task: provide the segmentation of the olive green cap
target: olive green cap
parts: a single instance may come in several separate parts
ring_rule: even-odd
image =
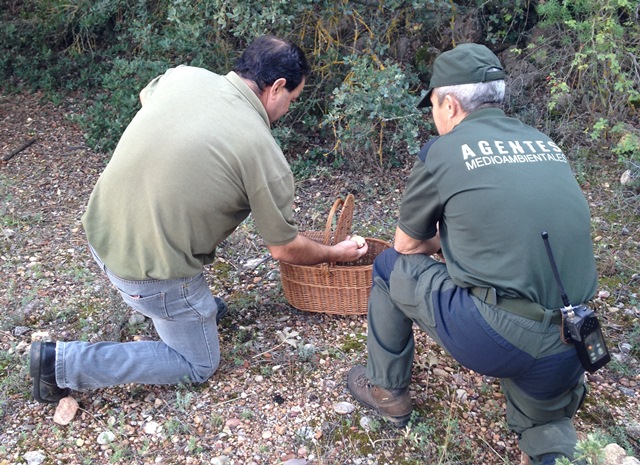
[[[484,82],[505,79],[505,74],[503,68],[498,58],[490,49],[483,45],[472,43],[458,45],[453,49],[440,54],[434,61],[432,75],[427,93],[417,106],[419,108],[431,106],[430,96],[433,89],[439,87]]]

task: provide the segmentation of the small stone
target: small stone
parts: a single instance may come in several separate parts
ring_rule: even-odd
[[[633,348],[631,344],[627,343],[621,343],[619,346],[620,349],[622,353],[626,354],[624,355],[629,355],[631,352]]]
[[[300,438],[307,439],[311,439],[314,437],[314,433],[313,428],[312,428],[308,426],[304,426],[300,428],[299,428],[296,433]]]
[[[148,421],[150,422],[146,423],[143,429],[146,434],[156,435],[161,429],[161,427],[158,422],[152,421]]]
[[[230,461],[229,457],[223,455],[223,456],[214,457],[211,461],[211,465],[227,465],[231,462]]]
[[[602,290],[598,292],[598,298],[605,299],[609,297],[610,297],[610,292],[605,290]]]
[[[334,404],[334,411],[339,414],[343,415],[348,414],[354,411],[355,409],[355,405],[348,402],[341,402]]]
[[[640,460],[637,459],[637,458],[629,456],[626,456],[622,461],[620,465],[640,465]]]
[[[433,374],[436,376],[442,377],[446,377],[449,375],[448,372],[440,368],[434,368],[433,370]]]
[[[270,439],[272,437],[272,433],[269,431],[263,431],[262,434],[262,438],[265,439]]]
[[[633,438],[637,440],[640,440],[640,423],[634,421],[627,425],[626,430],[627,434]]]
[[[225,426],[229,427],[230,428],[234,428],[238,427],[241,423],[241,420],[237,418],[230,418],[225,422]]]
[[[131,315],[128,321],[130,325],[136,325],[141,324],[145,322],[145,316],[141,314],[136,312]]]
[[[374,420],[371,418],[367,416],[363,416],[362,418],[361,416],[359,423],[362,428],[366,431],[370,431],[372,428],[374,424]]]
[[[611,443],[603,448],[604,456],[604,463],[608,465],[613,465],[618,464],[627,456],[626,451],[622,447],[615,443]]]
[[[67,425],[72,421],[76,414],[79,406],[76,400],[72,397],[68,396],[60,400],[54,414],[53,419],[54,422],[61,425]]]
[[[115,439],[115,435],[113,432],[109,431],[105,431],[101,433],[100,433],[97,438],[97,443],[101,445],[105,445],[110,443],[114,441]]]
[[[27,462],[28,465],[39,465],[43,463],[46,457],[44,453],[43,452],[38,450],[39,451],[30,451],[24,454],[23,457]]]
[[[49,331],[34,331],[31,335],[31,340],[32,342],[39,341],[46,341],[51,340]]]
[[[25,326],[16,326],[14,329],[13,334],[18,337],[23,335],[30,331],[30,328]]]
[[[244,269],[251,269],[255,268],[264,262],[266,260],[263,258],[258,258],[254,259],[251,259],[247,260],[244,264]]]
[[[619,390],[625,395],[629,397],[635,397],[636,395],[636,393],[634,389],[632,389],[622,386],[618,386]]]

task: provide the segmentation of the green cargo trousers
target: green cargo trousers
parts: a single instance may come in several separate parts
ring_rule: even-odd
[[[373,273],[374,283],[369,300],[367,349],[368,353],[367,374],[371,384],[387,388],[404,388],[410,384],[414,350],[413,323],[417,325],[462,365],[481,374],[499,378],[507,402],[506,413],[508,427],[518,434],[520,449],[531,458],[531,464],[540,463],[542,455],[554,453],[573,458],[577,437],[572,420],[586,393],[583,370],[574,347],[561,341],[556,311],[540,308],[539,318],[530,319],[487,303],[452,282],[444,264],[424,255],[402,255],[389,248],[375,260]]]

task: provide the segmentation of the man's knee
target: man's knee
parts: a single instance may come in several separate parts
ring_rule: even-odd
[[[389,282],[390,276],[393,269],[397,260],[400,254],[392,247],[385,250],[378,255],[375,260],[373,266],[372,274],[375,282],[375,278],[378,277],[382,278],[385,282]]]
[[[201,383],[205,382],[214,375],[218,368],[220,363],[220,357],[218,356],[211,359],[211,363],[205,366],[200,366],[192,365],[191,380],[195,383]]]
[[[543,458],[545,455],[556,454],[561,457],[573,458],[577,441],[577,434],[572,420],[568,418],[562,419],[534,427],[526,430],[521,434],[519,441],[519,445],[522,451],[526,453],[531,459],[533,464],[544,463]]]

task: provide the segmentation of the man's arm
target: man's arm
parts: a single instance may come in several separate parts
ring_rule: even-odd
[[[333,246],[329,246],[321,244],[301,235],[298,235],[294,240],[284,245],[267,245],[272,257],[276,260],[298,265],[310,265],[328,262],[347,262],[354,261],[365,255],[368,249],[368,245],[358,248],[356,242],[347,239]]]
[[[394,241],[394,247],[399,253],[408,255],[411,254],[419,254],[432,255],[438,252],[441,248],[439,234],[437,234],[432,238],[424,240],[418,240],[413,238],[408,235],[397,226]]]

